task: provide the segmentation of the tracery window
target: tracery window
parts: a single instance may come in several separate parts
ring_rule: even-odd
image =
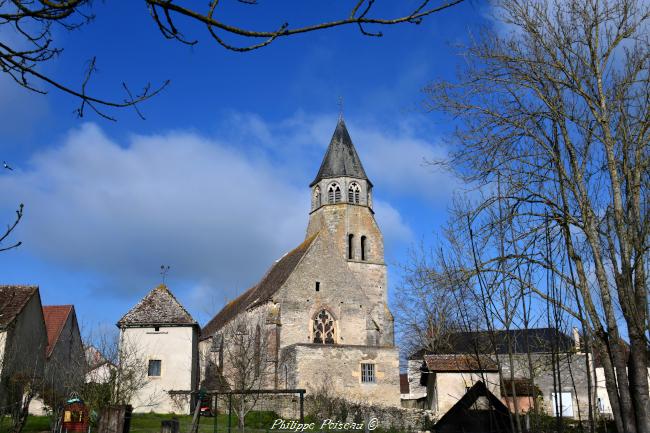
[[[313,342],[320,344],[335,344],[335,321],[331,314],[326,310],[321,310],[316,316],[313,322]]]
[[[348,190],[348,202],[358,204],[360,203],[360,186],[356,183],[354,182],[349,185]]]
[[[335,203],[339,203],[341,200],[341,190],[340,186],[336,183],[333,183],[328,186],[328,203],[332,204]]]

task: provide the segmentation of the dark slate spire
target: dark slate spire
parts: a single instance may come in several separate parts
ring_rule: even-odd
[[[317,175],[315,179],[311,182],[310,187],[314,185],[323,179],[346,176],[366,180],[371,186],[372,184],[367,177],[349,134],[344,121],[340,116],[337,125],[323,160]]]

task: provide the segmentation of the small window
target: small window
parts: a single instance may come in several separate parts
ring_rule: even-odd
[[[361,244],[361,260],[364,261],[366,260],[366,236],[361,236],[361,240],[360,238]]]
[[[315,286],[315,291],[318,292],[319,292],[320,288],[320,282],[316,281]]]
[[[157,377],[161,376],[161,360],[149,360],[148,369],[148,376],[153,377]]]
[[[354,250],[353,246],[354,236],[353,234],[349,234],[348,237],[348,257],[347,257],[349,260],[354,259]]]
[[[160,328],[161,327],[158,326],[154,327],[154,331],[157,332],[161,331],[160,330]]]
[[[558,416],[560,414],[564,417],[574,417],[572,396],[571,392],[557,392],[559,393],[551,392],[551,402],[553,414],[554,416]]]
[[[364,383],[374,383],[376,382],[375,377],[375,365],[371,363],[362,363],[361,366],[361,382]]]

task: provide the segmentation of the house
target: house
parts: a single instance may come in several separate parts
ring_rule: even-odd
[[[109,382],[116,370],[116,366],[102,354],[100,350],[93,346],[91,345],[85,347],[85,351],[86,365],[87,369],[85,375],[85,379],[86,383],[104,384]]]
[[[217,370],[228,341],[224,341],[223,334],[229,323],[242,318],[248,323],[261,323],[265,335],[274,343],[269,346],[268,358],[271,360],[271,379],[265,384],[268,388],[306,388],[309,391],[326,379],[334,392],[350,400],[358,400],[373,404],[400,406],[399,361],[394,341],[394,319],[387,305],[387,270],[384,258],[383,237],[375,219],[373,202],[373,185],[366,174],[343,119],[340,117],[318,172],[310,185],[311,207],[304,241],[276,262],[260,281],[224,307],[201,331],[200,358],[211,358],[202,369],[204,381],[217,381],[209,377]],[[217,369],[206,368],[217,364]]]
[[[197,389],[198,379],[198,346],[199,325],[179,302],[165,285],[161,284],[153,289],[118,321],[117,325],[120,330],[119,345],[119,363],[134,373],[130,384],[134,390],[131,402],[134,412],[190,413],[190,398],[175,398],[172,391],[192,391]]]
[[[5,407],[21,400],[25,392],[29,389],[36,389],[40,384],[44,376],[46,350],[48,343],[48,338],[43,316],[41,301],[38,286],[0,285],[0,407]]]
[[[85,380],[85,374],[86,368],[84,350],[74,305],[53,305],[51,306],[43,306],[43,315],[48,341],[45,350],[45,365],[44,376],[40,396],[32,401],[29,410],[32,414],[41,415],[45,414],[47,406],[60,405],[72,394],[80,392]]]
[[[591,364],[589,356],[581,351],[575,335],[571,337],[553,328],[537,328],[535,329],[486,331],[454,333],[449,336],[448,344],[437,353],[417,353],[409,358],[409,382],[416,392],[426,392],[429,407],[442,413],[458,398],[461,391],[479,380],[483,381],[486,387],[514,410],[525,413],[537,404],[540,410],[552,415],[561,412],[564,417],[588,419],[589,398],[587,382]],[[422,380],[420,384],[415,381],[416,377]],[[413,374],[418,368],[420,373]],[[442,397],[440,390],[445,390]]]

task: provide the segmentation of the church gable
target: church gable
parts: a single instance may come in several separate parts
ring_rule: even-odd
[[[239,314],[270,301],[291,275],[310,248],[318,234],[314,234],[293,250],[286,254],[273,265],[259,282],[238,297],[231,301],[202,329],[201,334],[202,339],[210,338],[214,333]]]

